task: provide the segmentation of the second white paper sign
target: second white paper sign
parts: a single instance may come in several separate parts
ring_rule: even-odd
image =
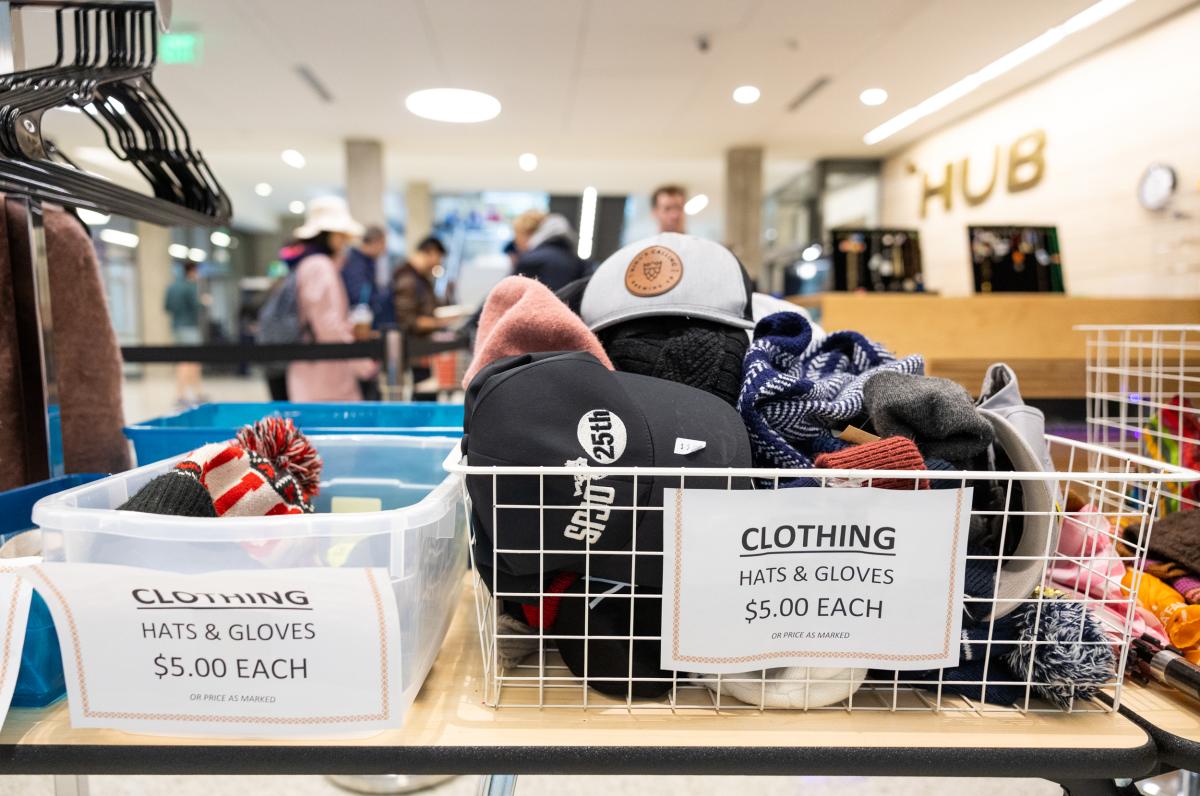
[[[700,673],[731,673],[786,666],[846,666],[914,670],[958,665],[963,592],[964,567],[971,501],[971,489],[906,491],[869,488],[799,488],[768,491],[666,490],[664,496],[664,573],[662,666],[667,669]]]

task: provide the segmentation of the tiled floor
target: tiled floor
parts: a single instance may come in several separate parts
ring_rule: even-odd
[[[147,367],[142,375],[126,378],[123,393],[126,423],[137,422],[177,411],[173,374],[168,366]],[[213,401],[269,401],[269,393],[265,382],[262,378],[254,376],[243,378],[227,376],[205,378],[202,383],[202,395]]]
[[[830,777],[766,777],[753,779],[752,789],[763,796],[832,796],[836,794],[872,794],[886,796],[970,794],[974,796],[998,796],[1005,794],[1028,796],[1056,796],[1061,790],[1048,781],[1028,779],[949,779]],[[332,796],[345,793],[321,777],[113,776],[90,777],[91,796],[242,796],[249,794],[268,796]],[[520,778],[516,791],[522,796],[560,796],[565,793],[587,796],[633,796],[637,794],[686,794],[690,796],[725,796],[733,788],[746,787],[740,778],[710,777],[569,777],[529,776]],[[175,400],[170,370],[162,369],[125,382],[126,421],[133,422],[173,411]],[[256,401],[268,399],[265,385],[259,378],[206,378],[203,391],[213,401]],[[54,793],[53,780],[50,776],[0,777],[0,796],[50,796]],[[436,796],[467,796],[476,792],[478,777],[460,777],[427,792]]]

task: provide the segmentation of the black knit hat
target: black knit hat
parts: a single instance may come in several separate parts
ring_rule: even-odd
[[[606,352],[617,370],[661,378],[700,389],[720,398],[731,405],[736,405],[742,379],[742,366],[749,340],[744,330],[713,322],[670,316],[664,316],[627,321],[602,330],[599,335]]]
[[[153,479],[124,503],[118,506],[116,510],[133,511],[155,514],[196,517],[218,517],[212,498],[205,486],[191,474],[178,470],[172,470]]]
[[[573,281],[555,291],[555,295],[569,307],[574,314],[579,315],[583,294],[591,278],[590,275]]]

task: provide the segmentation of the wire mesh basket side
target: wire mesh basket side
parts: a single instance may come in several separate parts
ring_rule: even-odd
[[[1087,410],[1088,442],[1194,469],[1200,466],[1200,326],[1179,325],[1171,326],[1080,326],[1087,334]],[[1194,482],[1164,482],[1160,511],[1166,513],[1200,508],[1200,487]]]
[[[589,476],[609,472],[602,468],[459,468],[469,478],[490,480],[492,500],[472,507],[464,478],[464,498],[470,510],[489,512],[497,543],[482,562],[472,544],[475,596],[485,674],[484,703],[494,707],[649,712],[750,712],[781,708],[834,711],[1025,712],[1111,711],[1119,707],[1126,654],[1137,627],[1136,592],[1165,473],[1160,463],[1110,448],[1050,438],[1061,471],[1054,473],[902,473],[889,479],[913,490],[937,481],[954,488],[982,485],[984,475],[1001,494],[999,508],[974,508],[970,516],[996,533],[997,553],[968,553],[968,565],[993,574],[993,592],[965,596],[964,607],[981,609],[986,618],[963,638],[963,657],[981,667],[920,673],[841,668],[750,671],[739,675],[705,675],[659,670],[655,652],[663,637],[653,617],[661,612],[661,590],[638,584],[637,568],[660,563],[663,553],[638,546],[638,518],[661,514],[662,506],[641,503],[636,487],[628,504],[603,503],[604,494],[587,490]],[[593,551],[589,545],[578,572],[565,587],[554,562],[564,552],[556,539],[563,511],[610,518],[627,511],[634,525],[630,551]],[[747,470],[697,476],[680,473],[679,489],[736,489],[740,480],[756,476],[758,488],[785,489],[786,476]],[[1078,680],[1063,679],[1053,672],[1054,650],[1070,650],[1079,657],[1107,661]],[[876,471],[818,471],[818,489],[870,487],[882,476]],[[552,479],[575,479],[578,501],[570,506],[546,503],[546,483]],[[1012,569],[1027,569],[1031,589],[1017,597],[1001,596],[998,583]],[[1053,506],[1032,511],[1017,498],[1034,483],[1043,483],[1053,497]],[[527,531],[536,524],[536,545],[507,546],[503,530],[518,520]],[[496,577],[502,555],[524,563],[531,576],[521,583]],[[504,489],[505,478],[536,479],[536,488],[519,504]],[[1021,556],[1004,553],[1011,539],[1031,532],[1042,546]],[[624,583],[598,574],[625,555],[632,576]],[[1024,636],[1014,636],[1001,611],[1022,616]],[[1082,540],[1070,553],[1057,549],[1064,529]],[[1109,696],[1110,704],[1092,697],[1097,693]]]

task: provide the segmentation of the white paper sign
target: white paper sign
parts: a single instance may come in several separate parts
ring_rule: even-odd
[[[785,666],[854,666],[912,670],[957,665],[971,490],[891,490],[872,488],[796,488],[766,491],[666,490],[664,496],[664,576],[662,667],[666,669],[702,673],[730,673]]]
[[[28,569],[28,575],[51,608],[62,646],[72,726],[110,728],[151,733],[257,737],[312,736],[370,732],[401,726],[400,642],[395,597],[385,569],[317,568],[218,572],[188,575],[106,564],[50,563]]]
[[[19,577],[17,567],[7,565],[0,568],[0,622],[4,622],[0,629],[0,728],[2,728],[11,704],[18,678],[31,599],[32,589],[28,582]],[[11,564],[21,561],[14,558],[5,564]]]

